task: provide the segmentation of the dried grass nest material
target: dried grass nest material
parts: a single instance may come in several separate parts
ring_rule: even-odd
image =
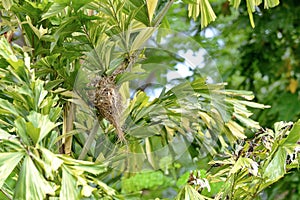
[[[115,128],[117,132],[119,140],[123,141],[125,140],[121,125],[120,126],[121,114],[123,110],[122,103],[122,99],[120,94],[118,88],[115,83],[115,75],[110,75],[112,76],[108,76],[100,77],[98,76],[91,81],[92,82],[88,84],[88,88],[89,87],[95,88],[93,89],[88,91],[87,94],[91,103],[96,107],[99,112],[100,115],[111,123]]]

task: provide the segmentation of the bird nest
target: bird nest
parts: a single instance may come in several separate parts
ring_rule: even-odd
[[[117,132],[119,140],[124,140],[124,136],[121,125],[120,124],[121,118],[121,114],[123,109],[122,104],[122,99],[120,94],[118,88],[115,83],[115,75],[110,75],[112,76],[97,77],[92,80],[88,85],[88,87],[90,87],[94,89],[88,91],[87,94],[90,101],[95,107],[99,112],[100,115],[111,123],[115,128]]]

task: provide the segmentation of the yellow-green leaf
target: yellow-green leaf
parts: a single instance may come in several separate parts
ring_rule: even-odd
[[[253,13],[255,10],[255,4],[254,0],[247,0],[247,9],[249,17],[250,22],[253,29],[255,26],[253,17]]]
[[[6,153],[0,153],[0,187],[1,189],[3,184],[7,178],[11,173],[13,170],[23,157],[24,156],[24,152],[10,152]]]
[[[271,8],[276,6],[281,2],[278,0],[265,0],[264,3],[264,8],[266,9]]]
[[[29,122],[27,123],[26,124],[27,133],[33,140],[35,144],[39,142],[50,132],[56,127],[61,124],[51,122],[48,115],[43,115],[34,111],[31,111],[28,117],[27,117]]]
[[[0,140],[7,139],[12,136],[13,135],[11,135],[7,132],[2,129],[0,129]]]
[[[5,10],[9,10],[13,4],[14,3],[13,0],[2,0],[2,4]]]
[[[195,21],[199,15],[200,13],[201,15],[201,28],[203,28],[207,26],[210,22],[215,21],[216,17],[216,16],[208,0],[197,0],[196,2],[188,5],[188,16],[193,18]]]
[[[63,166],[62,171],[62,187],[60,193],[60,199],[62,200],[79,199],[79,194],[80,196],[79,190],[77,187],[77,181],[76,179],[69,171],[65,166]]]
[[[290,148],[288,149],[294,151],[294,148],[296,148],[298,144],[297,143],[300,139],[300,120],[298,120],[294,125],[292,129],[288,135],[283,145],[286,148]]]
[[[141,31],[140,32],[136,37],[133,42],[131,46],[131,51],[135,51],[141,49],[144,44],[150,39],[156,29],[151,27],[147,27],[149,28],[145,28]]]
[[[207,26],[210,22],[215,21],[216,17],[216,16],[209,2],[207,1],[209,0],[202,0],[200,3],[201,19],[201,28],[203,28]]]
[[[230,4],[233,5],[234,8],[238,8],[241,2],[241,0],[229,0]]]
[[[286,168],[286,160],[287,152],[281,147],[279,147],[273,159],[272,160],[268,165],[265,170],[265,172],[263,176],[268,182],[274,182],[284,176]]]
[[[247,137],[244,134],[244,128],[235,122],[233,121],[228,121],[230,122],[226,123],[226,125],[234,136],[240,139],[244,139]]]
[[[148,13],[149,21],[151,22],[156,8],[158,0],[147,0],[147,5]]]
[[[47,194],[54,195],[55,191],[53,187],[43,176],[38,170],[33,162],[29,156],[26,156],[23,163],[16,186],[14,196],[13,200],[14,199],[45,199]]]

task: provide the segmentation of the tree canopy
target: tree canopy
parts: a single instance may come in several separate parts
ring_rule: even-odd
[[[0,4],[0,88],[0,199],[215,199],[251,199],[298,198],[298,180],[286,174],[297,173],[300,134],[299,107],[299,18],[297,14],[300,7],[296,0],[289,0],[281,3],[277,0],[232,0],[228,1],[214,0],[81,0],[46,0],[42,1],[22,0],[3,0]],[[296,183],[292,190],[282,186],[286,181]]]

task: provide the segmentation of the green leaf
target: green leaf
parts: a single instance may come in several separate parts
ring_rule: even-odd
[[[180,177],[177,181],[176,183],[177,187],[180,187],[186,184],[187,183],[190,176],[190,172],[188,171],[186,172],[182,175]]]
[[[259,129],[260,127],[259,123],[255,121],[250,118],[244,117],[238,114],[234,113],[233,116],[237,118],[237,120],[238,120],[243,124],[245,124],[243,125],[250,128],[254,128]]]
[[[0,99],[0,108],[1,108],[7,111],[15,116],[19,116],[19,114],[17,110],[15,108],[13,104],[6,100],[2,99]]]
[[[184,188],[184,195],[180,196],[182,197],[177,196],[176,199],[180,200],[184,199],[185,200],[202,200],[209,199],[211,200],[211,198],[206,197],[202,195],[197,191],[190,185],[187,184]]]
[[[271,182],[271,183],[275,182],[284,176],[286,168],[286,160],[287,154],[283,147],[279,147],[273,158],[266,168],[264,173],[263,176],[265,178],[266,182]]]
[[[36,131],[32,131],[29,129],[27,129],[28,133],[33,140],[34,140],[35,144],[39,142],[51,131],[60,124],[58,123],[54,124],[56,123],[51,122],[48,116],[49,115],[43,115],[34,111],[32,111],[27,118],[29,119],[27,120],[31,123],[33,127],[37,128],[40,130],[38,134]],[[37,133],[38,135],[38,136],[36,135]],[[30,126],[31,128],[31,125]]]
[[[49,115],[43,115],[34,111],[33,111],[27,116],[28,122],[26,122],[24,118],[18,117],[20,118],[16,119],[14,123],[16,127],[16,130],[18,134],[26,145],[30,145],[30,141],[28,137],[29,136],[32,140],[34,144],[35,144],[39,142],[51,131],[61,123],[56,123],[51,122],[48,116]]]
[[[9,152],[5,153],[0,153],[0,187],[1,189],[3,185],[8,176],[9,176],[16,166],[20,161],[23,157],[25,155],[24,152]]]
[[[255,176],[257,176],[258,172],[258,164],[256,162],[249,158],[240,157],[234,165],[232,169],[231,169],[229,173],[231,174],[235,174],[236,173],[240,170],[243,169],[247,169],[249,172],[250,173],[254,175]]]
[[[26,122],[26,131],[27,133],[31,138],[34,144],[35,144],[39,141],[40,135],[40,128],[36,127],[30,122]]]
[[[138,78],[143,79],[141,78],[146,77],[146,74],[142,74],[129,72],[125,72],[125,73],[120,74],[117,79],[117,82],[115,82],[119,85],[125,82],[137,79]]]
[[[24,118],[18,117],[20,118],[17,118],[14,122],[14,126],[15,124],[17,134],[19,135],[22,140],[23,143],[27,145],[30,145],[31,144],[30,139],[28,136],[26,126],[26,122]]]
[[[131,129],[130,130],[130,135],[131,135],[138,138],[146,138],[154,135],[157,134],[157,128],[155,126],[151,126],[150,125],[146,126],[142,126],[134,127]]]
[[[56,79],[58,80],[53,80],[46,83],[45,88],[47,90],[51,90],[56,87],[60,84],[64,82],[64,80],[62,79]]]
[[[103,191],[107,194],[111,196],[115,195],[116,191],[112,188],[108,186],[108,185],[101,181],[97,178],[92,178],[95,183],[96,184],[100,186]]]
[[[63,161],[57,157],[58,156],[47,149],[42,147],[40,147],[40,151],[41,151],[43,156],[43,160],[45,163],[44,168],[45,172],[45,176],[46,178],[50,178],[52,180],[54,179],[53,175],[56,174],[52,172],[55,172],[60,168],[63,163]]]
[[[34,100],[36,108],[37,111],[38,106],[39,108],[41,104],[45,97],[47,96],[48,92],[49,91],[44,90],[43,86],[44,84],[44,82],[40,80],[36,80],[34,83]]]
[[[23,163],[19,176],[16,186],[14,194],[14,199],[18,200],[29,199],[45,199],[47,194],[51,195],[55,195],[55,191],[51,184],[45,180],[43,176],[38,170],[29,156],[26,156]]]
[[[55,3],[64,4],[65,5],[69,5],[70,4],[72,0],[54,0]]]
[[[22,67],[24,68],[23,64],[25,63],[23,61],[18,59],[16,55],[14,53],[10,45],[7,40],[3,37],[1,37],[0,40],[0,56],[1,56],[15,69],[20,68],[18,67]]]
[[[270,106],[268,105],[266,105],[254,102],[239,100],[234,100],[237,102],[243,105],[249,106],[249,107],[262,109],[266,108],[270,108]]]
[[[47,27],[45,30],[42,26],[42,24],[39,29],[33,25],[30,17],[28,16],[26,16],[27,21],[22,23],[24,24],[28,24],[31,29],[40,40],[42,36],[46,34],[48,30]]]
[[[138,0],[127,0],[129,1],[125,1],[124,10],[125,13],[129,15],[132,14],[133,14],[134,18],[138,21],[146,25],[149,25],[149,18],[147,14],[148,13],[147,8],[144,3],[144,1]]]
[[[299,142],[300,138],[300,120],[298,120],[293,126],[293,127],[289,133],[286,139],[283,144],[284,147],[288,147],[291,151],[294,151],[295,147],[298,146],[297,142]]]
[[[241,90],[231,90],[228,89],[224,90],[216,91],[214,92],[219,93],[225,95],[236,97],[241,97],[247,100],[251,100],[254,99],[255,95],[254,97],[253,92],[249,91]]]
[[[79,0],[81,1],[76,0],[74,1],[72,1],[72,7],[74,7],[75,11],[79,10],[80,8],[84,6],[93,1],[94,0]]]
[[[51,17],[56,15],[61,12],[63,12],[64,8],[66,8],[67,5],[63,4],[55,3],[53,3],[50,7],[47,12],[42,15],[42,20],[44,20]]]
[[[58,40],[62,37],[72,36],[70,35],[80,29],[80,25],[81,26],[78,20],[78,16],[73,16],[65,19],[63,21],[53,35],[53,36],[55,39],[55,41],[51,43],[50,50],[51,53],[57,44]]]
[[[93,162],[84,161],[80,160],[76,160],[66,156],[60,155],[57,157],[61,159],[64,161],[65,166],[67,166],[71,169],[77,170],[78,172],[78,174],[80,174],[84,172],[88,172],[96,175],[104,172],[107,171],[107,165],[105,164],[96,164]]]

